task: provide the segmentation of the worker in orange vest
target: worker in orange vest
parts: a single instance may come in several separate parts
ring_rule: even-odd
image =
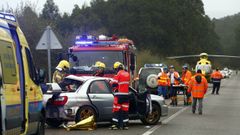
[[[186,65],[185,64],[182,68],[182,78],[181,78],[184,84],[188,87],[189,82],[192,76],[192,73],[188,70],[188,66]],[[185,100],[187,100],[186,103],[187,105],[192,103],[191,97],[191,93],[186,92],[187,99]]]
[[[188,88],[188,92],[191,92],[193,99],[192,108],[192,112],[194,114],[196,110],[197,101],[198,103],[198,109],[199,115],[202,115],[203,101],[204,95],[206,94],[208,86],[208,83],[206,79],[202,74],[201,70],[197,70],[197,73],[193,76],[189,82]]]
[[[176,72],[174,67],[172,64],[169,69],[170,70],[168,74],[168,75],[170,79],[170,95],[172,102],[170,104],[174,106],[175,104],[177,107],[177,89],[174,88],[174,85],[179,85],[181,81],[181,79],[179,73],[177,71]]]
[[[215,92],[215,88],[216,90],[216,95],[217,93],[218,96],[221,83],[221,78],[222,80],[223,76],[220,72],[218,68],[216,68],[216,70],[211,74],[211,78],[213,83],[213,87],[212,94],[214,94]]]
[[[170,87],[170,81],[169,77],[167,73],[168,71],[167,67],[164,67],[163,70],[163,72],[160,72],[158,75],[158,95],[161,96],[165,97],[166,99],[167,93],[167,89],[169,85]]]
[[[123,129],[127,130],[128,128],[127,124],[128,124],[129,119],[128,115],[129,105],[129,92],[130,74],[126,71],[124,70],[124,66],[123,64],[119,62],[115,62],[114,65],[114,69],[117,71],[117,75],[114,76],[114,79],[118,81],[118,87],[117,91],[114,92],[113,112],[113,119],[112,117],[113,124],[111,128],[112,129],[114,130],[119,129]]]

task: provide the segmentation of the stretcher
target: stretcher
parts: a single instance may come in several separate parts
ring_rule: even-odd
[[[180,95],[184,96],[183,97],[184,106],[185,105],[189,105],[188,101],[189,95],[187,92],[187,86],[183,84],[179,84],[181,85],[173,85],[173,90],[174,88],[177,92],[177,96]]]

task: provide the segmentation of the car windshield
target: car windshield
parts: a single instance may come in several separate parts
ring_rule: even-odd
[[[99,61],[103,62],[106,66],[105,71],[107,72],[112,71],[113,73],[113,65],[116,61],[123,62],[124,57],[123,56],[123,52],[121,51],[81,51],[77,52],[72,52],[72,54],[69,60],[71,64],[71,67],[77,71],[84,72],[84,71],[90,73],[94,71],[95,66],[94,66],[97,61]]]

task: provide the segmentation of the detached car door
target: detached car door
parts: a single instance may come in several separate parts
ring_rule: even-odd
[[[99,114],[99,119],[102,120],[110,120],[112,117],[112,112],[113,100],[114,98],[109,85],[105,80],[97,80],[95,81],[94,81],[90,84],[88,92],[88,95],[93,105],[97,110]]]

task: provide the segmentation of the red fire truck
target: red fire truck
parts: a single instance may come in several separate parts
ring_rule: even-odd
[[[94,72],[94,66],[97,61],[99,61],[103,62],[106,66],[104,73],[105,73],[104,77],[113,77],[115,73],[113,69],[113,64],[118,61],[119,62],[123,63],[126,69],[130,74],[131,76],[131,80],[133,80],[136,74],[136,49],[132,41],[126,38],[122,39],[117,38],[116,36],[108,37],[101,35],[97,37],[89,35],[78,35],[80,36],[76,36],[75,45],[69,48],[69,60],[71,67],[75,73],[73,73],[80,76],[85,75],[92,75]]]

